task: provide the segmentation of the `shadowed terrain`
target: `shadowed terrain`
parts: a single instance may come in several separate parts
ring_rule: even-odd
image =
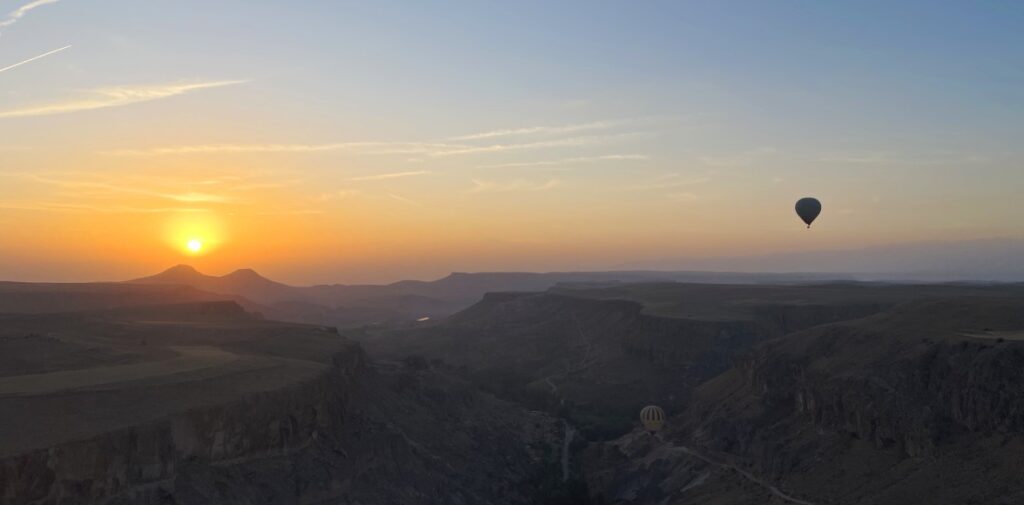
[[[810,504],[927,503],[1015,503],[1024,493],[1015,472],[1021,466],[1024,354],[1017,337],[1024,331],[1024,289],[1021,285],[755,284],[622,283],[594,281],[553,285],[540,292],[494,292],[454,315],[415,322],[371,323],[338,331],[325,325],[271,320],[246,293],[216,294],[190,286],[141,284],[42,285],[6,284],[0,318],[0,503],[323,503]],[[636,413],[646,404],[662,405],[669,414],[666,429],[655,437],[639,430]]]

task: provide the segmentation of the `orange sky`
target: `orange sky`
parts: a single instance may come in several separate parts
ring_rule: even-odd
[[[663,4],[659,10],[630,5],[506,6],[499,23],[492,13],[472,5],[392,10],[379,5],[310,4],[300,11],[284,5],[180,2],[147,10],[125,0],[98,5],[61,1],[34,6],[3,26],[0,54],[0,280],[124,280],[186,262],[214,275],[249,266],[288,283],[377,282],[442,276],[451,271],[606,269],[646,259],[741,255],[992,237],[1024,238],[1018,192],[1024,183],[1019,142],[1020,77],[995,78],[1014,58],[1005,52],[998,16],[975,26],[955,49],[901,44],[882,48],[876,33],[842,25],[858,12],[816,11],[800,23],[752,3],[754,26],[716,7]],[[910,12],[887,17],[892,26],[874,28],[897,38],[913,32],[926,39],[943,31]],[[795,216],[791,205],[803,195],[821,198],[825,211],[809,233]],[[184,247],[193,238],[205,244],[198,255]]]

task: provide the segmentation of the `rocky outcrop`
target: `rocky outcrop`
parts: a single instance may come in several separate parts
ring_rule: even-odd
[[[537,498],[544,471],[557,460],[558,423],[543,414],[528,412],[480,393],[442,370],[398,368],[375,369],[366,363],[361,352],[336,354],[329,370],[317,378],[276,391],[247,395],[232,403],[189,411],[152,423],[0,459],[0,503],[14,505],[73,504],[264,504],[319,503],[326,500],[354,503],[525,503]]]
[[[293,452],[307,447],[318,434],[340,430],[343,423],[346,397],[355,379],[365,368],[362,355],[336,355],[334,368],[317,379],[276,391],[247,396],[234,403],[187,412],[148,425],[115,431],[91,439],[71,442],[4,459],[0,464],[0,504],[97,503],[123,501],[130,503],[167,503],[166,498],[174,495],[175,483],[183,469],[196,462],[224,465]]]
[[[466,367],[476,382],[499,395],[540,408],[559,409],[590,438],[615,438],[632,427],[636,410],[648,403],[658,403],[671,411],[685,408],[691,388],[731,367],[734,359],[757,343],[818,324],[862,316],[881,310],[882,304],[861,303],[817,305],[804,302],[789,304],[768,300],[727,311],[720,318],[673,317],[651,313],[643,302],[603,297],[606,293],[567,289],[545,293],[488,293],[479,303],[437,325],[379,333],[363,340],[370,353],[396,360],[412,353]],[[674,289],[659,284],[651,290]]]
[[[1024,497],[1024,486],[1017,483],[1018,448],[1024,436],[1024,342],[973,337],[967,330],[985,328],[1024,328],[1020,300],[973,300],[911,304],[883,315],[802,332],[762,346],[740,361],[733,370],[702,387],[699,403],[687,414],[676,436],[737,461],[761,477],[829,503],[858,503],[870,497],[870,503],[899,503],[922,478],[937,479],[928,503],[999,503],[1006,497]],[[967,485],[967,477],[985,482]]]

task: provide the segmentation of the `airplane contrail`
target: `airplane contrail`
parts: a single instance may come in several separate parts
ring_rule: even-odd
[[[0,73],[48,56],[67,49],[73,47],[70,45],[50,51],[25,60],[2,68],[0,68]]]

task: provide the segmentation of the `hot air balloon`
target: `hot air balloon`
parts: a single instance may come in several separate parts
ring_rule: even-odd
[[[646,430],[653,435],[664,427],[665,413],[660,407],[651,405],[645,407],[641,410],[640,417],[643,425]]]
[[[822,209],[821,203],[817,199],[809,197],[805,197],[796,202],[795,209],[799,217],[806,223],[809,229],[811,224],[818,216]]]

